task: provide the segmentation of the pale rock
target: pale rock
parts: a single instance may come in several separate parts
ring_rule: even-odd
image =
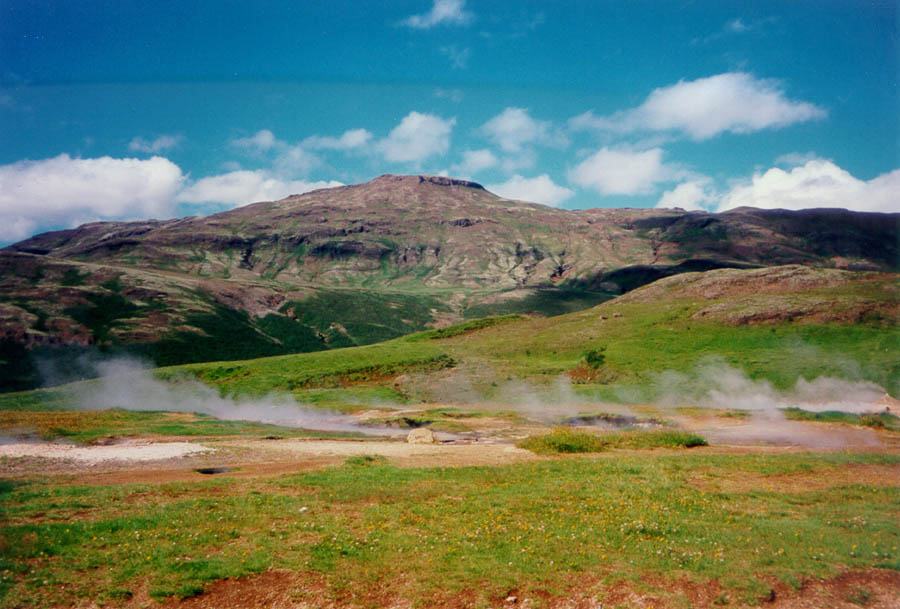
[[[407,443],[414,444],[433,444],[437,442],[435,435],[430,429],[424,428],[417,428],[410,431],[406,438]]]

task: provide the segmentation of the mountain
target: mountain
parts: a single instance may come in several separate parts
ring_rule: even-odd
[[[473,182],[443,177],[385,175],[364,184],[315,191],[273,202],[261,202],[210,216],[158,221],[101,222],[39,235],[0,250],[0,357],[4,390],[34,386],[42,371],[55,369],[62,379],[81,373],[71,356],[95,349],[137,354],[160,364],[245,358],[372,343],[433,326],[496,313],[527,312],[554,315],[587,308],[662,277],[717,268],[745,268],[789,264],[871,271],[900,271],[900,214],[855,213],[843,210],[772,211],[743,208],[719,214],[650,209],[597,209],[572,211],[501,198]]]

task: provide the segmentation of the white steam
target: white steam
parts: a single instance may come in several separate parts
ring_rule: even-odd
[[[121,358],[94,363],[100,378],[75,388],[76,407],[83,410],[119,409],[141,411],[162,411],[205,414],[223,420],[242,420],[321,431],[352,432],[383,435],[385,430],[357,425],[352,416],[319,410],[298,403],[289,396],[268,395],[262,398],[247,399],[223,397],[213,388],[194,380],[184,380],[170,384],[153,378],[147,367],[135,360]]]
[[[836,448],[846,446],[876,446],[881,443],[873,430],[840,425],[821,425],[787,419],[783,411],[792,407],[814,412],[835,411],[859,414],[883,411],[886,391],[873,382],[820,377],[810,381],[799,378],[791,389],[783,391],[776,389],[768,380],[753,380],[743,371],[733,367],[721,360],[707,360],[688,374],[668,370],[655,376],[655,404],[664,407],[688,405],[719,409],[751,411],[746,418],[710,422],[695,431],[715,444],[761,444],[823,448]]]
[[[795,407],[815,412],[838,411],[853,413],[863,413],[875,410],[875,405],[886,393],[882,387],[869,381],[854,381],[820,376],[810,382],[800,377],[792,389],[785,391],[777,390],[768,380],[753,380],[743,371],[720,360],[707,360],[688,374],[669,370],[655,375],[655,402],[660,405],[692,404],[705,407],[757,411],[769,411]]]

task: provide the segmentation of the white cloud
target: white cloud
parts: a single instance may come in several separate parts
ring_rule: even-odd
[[[724,132],[744,134],[772,128],[781,128],[795,123],[824,118],[827,114],[825,110],[811,103],[787,99],[778,81],[758,79],[747,73],[733,72],[676,84],[654,90],[641,106],[605,117],[588,112],[570,119],[570,128],[625,132],[644,130],[667,131],[681,131],[696,140],[708,139]]]
[[[689,211],[693,211],[706,209],[715,196],[708,188],[710,180],[706,177],[701,179],[693,180],[682,183],[671,190],[664,192],[657,204],[655,208],[679,208]]]
[[[271,130],[265,129],[259,131],[252,136],[244,138],[239,138],[232,141],[231,144],[239,148],[250,150],[252,152],[259,153],[266,152],[280,144]]]
[[[773,168],[761,174],[755,174],[749,182],[735,186],[719,201],[718,212],[742,206],[750,206],[762,208],[799,209],[822,207],[851,209],[856,211],[893,212],[900,210],[900,168],[867,181],[860,180],[830,161],[822,160],[810,160],[803,165],[795,167],[789,171]]]
[[[175,194],[182,185],[183,176],[179,167],[167,159],[156,156],[149,159],[124,158],[120,159],[108,157],[81,159],[64,154],[53,158],[37,161],[22,161],[9,165],[0,166],[0,241],[18,240],[27,237],[40,227],[73,226],[84,221],[100,219],[132,219],[154,217],[160,218],[173,216]]]
[[[464,25],[471,21],[472,15],[464,10],[465,0],[435,0],[430,12],[422,15],[413,15],[403,20],[400,24],[417,29],[428,29],[437,25],[443,24]]]
[[[793,152],[782,155],[776,158],[775,163],[777,165],[783,165],[792,166],[803,165],[812,160],[817,160],[821,158],[816,153],[809,151],[811,152],[803,153]]]
[[[739,18],[735,18],[735,19],[727,23],[724,30],[736,33],[740,33],[745,32],[751,29],[751,27],[747,25]]]
[[[450,89],[436,88],[433,92],[434,97],[441,99],[448,99],[456,103],[460,102],[464,99],[465,95],[463,91],[459,89]]]
[[[129,150],[136,152],[140,152],[152,154],[156,154],[172,148],[178,145],[183,137],[180,136],[162,135],[151,141],[147,140],[141,137],[134,137],[129,144]]]
[[[283,180],[265,171],[239,170],[198,180],[178,194],[177,199],[182,202],[193,203],[213,202],[239,206],[259,201],[270,201],[282,199],[292,194],[300,194],[317,189],[339,186],[343,184],[335,181],[321,181],[311,182],[300,180]]]
[[[539,144],[557,146],[563,146],[567,144],[564,134],[554,131],[550,122],[535,120],[528,113],[527,109],[512,107],[508,107],[502,112],[488,121],[481,127],[481,131],[504,151],[511,153],[518,153],[524,150],[528,145]]]
[[[525,178],[517,174],[504,183],[485,186],[488,190],[506,198],[541,203],[547,205],[556,206],[575,194],[573,190],[556,185],[546,173],[533,178]]]
[[[312,150],[321,149],[340,150],[344,151],[358,149],[364,147],[373,137],[372,133],[365,129],[359,129],[347,130],[338,138],[326,136],[321,136],[315,135],[304,139],[301,145]]]
[[[468,62],[471,56],[471,49],[466,47],[464,48],[460,48],[455,45],[451,45],[449,46],[441,47],[440,52],[449,58],[451,63],[451,66],[456,69],[464,69],[468,66]]]
[[[603,195],[621,194],[626,195],[648,194],[653,192],[657,183],[677,179],[680,173],[676,168],[663,162],[663,150],[658,148],[637,152],[624,149],[612,149],[604,147],[577,165],[568,175],[570,181],[580,186],[593,189]]]
[[[453,166],[451,169],[455,174],[466,176],[472,176],[484,170],[497,166],[500,162],[493,153],[487,149],[480,149],[478,150],[467,150],[463,152],[463,159],[461,163]]]
[[[435,115],[418,113],[414,111],[405,116],[399,125],[392,130],[387,137],[378,142],[377,147],[387,161],[419,163],[431,156],[445,154],[449,148],[450,142],[450,134],[455,123],[455,118],[443,119]]]
[[[365,129],[354,129],[346,131],[339,137],[313,135],[308,137],[301,142],[293,145],[279,139],[270,130],[264,129],[249,137],[232,140],[231,144],[254,155],[264,155],[271,159],[273,170],[284,176],[290,176],[307,173],[322,165],[322,159],[311,150],[332,150],[346,152],[364,149],[374,135]]]
[[[301,143],[294,146],[287,146],[281,149],[274,161],[274,167],[275,171],[282,175],[291,176],[298,174],[304,174],[321,165],[321,160],[319,157],[305,149]]]

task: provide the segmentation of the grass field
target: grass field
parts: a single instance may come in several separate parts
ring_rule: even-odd
[[[156,599],[191,597],[202,593],[213,580],[251,575],[274,569],[293,570],[296,599],[315,593],[317,602],[368,608],[384,601],[384,582],[391,582],[391,594],[428,606],[454,598],[468,598],[474,606],[490,607],[512,591],[536,600],[538,607],[579,591],[600,600],[620,581],[672,602],[679,594],[666,584],[683,578],[702,586],[714,581],[719,605],[742,606],[763,600],[778,581],[798,586],[808,577],[828,577],[845,570],[875,567],[900,570],[900,530],[897,526],[900,487],[835,481],[810,488],[790,482],[814,475],[826,480],[842,469],[897,467],[900,457],[874,454],[714,455],[693,452],[679,455],[563,458],[498,468],[399,469],[378,458],[356,458],[337,468],[264,479],[218,479],[192,484],[73,486],[42,480],[6,480],[0,486],[3,550],[0,565],[0,605],[10,607],[48,607],[93,600],[112,606],[145,593]]]

